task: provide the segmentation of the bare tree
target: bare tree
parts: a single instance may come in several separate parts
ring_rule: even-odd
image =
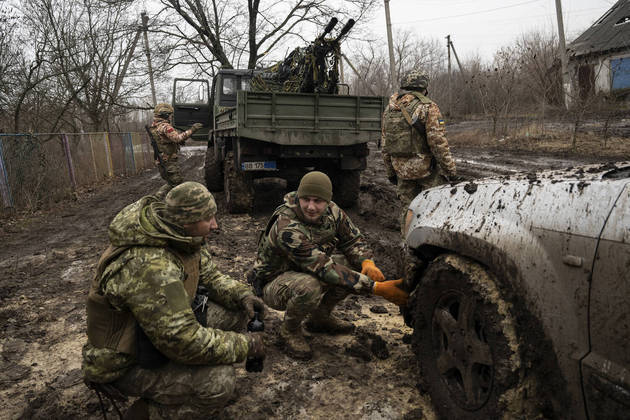
[[[492,134],[493,136],[497,134],[498,123],[500,119],[507,117],[510,113],[516,101],[514,94],[517,85],[520,66],[514,49],[509,47],[504,47],[495,54],[492,65],[481,74],[480,98],[487,114],[492,118],[493,125]]]
[[[162,13],[160,29],[153,29],[166,33],[177,40],[180,47],[186,45],[187,49],[179,48],[177,59],[182,63],[196,63],[201,67],[196,71],[211,75],[217,67],[233,68],[245,65],[249,68],[255,68],[263,59],[291,41],[301,40],[306,41],[304,28],[307,23],[322,26],[333,16],[340,18],[351,17],[358,21],[365,17],[381,3],[376,0],[349,0],[341,3],[327,0],[274,0],[270,1],[252,0],[245,2],[241,0],[160,0],[166,7]],[[176,24],[182,18],[188,26]],[[176,16],[169,16],[172,11]]]
[[[436,80],[444,68],[444,61],[445,53],[441,48],[437,40],[419,38],[411,31],[396,31],[394,38],[394,46],[395,62],[397,69],[397,74],[403,74],[412,69],[419,69],[428,75],[431,80],[431,90],[440,90],[440,83]],[[371,86],[373,91],[380,95],[388,96],[393,93],[386,76],[389,72],[388,52],[385,43],[383,41],[361,43],[350,58],[362,77],[355,77],[350,79],[356,92],[360,94],[370,94],[366,88],[362,85],[363,81]],[[395,86],[393,90],[397,90],[399,86]]]
[[[35,53],[30,65],[32,76],[25,86],[23,103],[28,93],[47,82],[54,86],[45,97],[64,111],[71,108],[77,111],[72,117],[61,122],[73,125],[76,118],[83,120],[89,130],[107,130],[117,116],[128,112],[130,99],[145,96],[147,84],[140,83],[146,80],[147,74],[140,48],[136,50],[136,58],[128,69],[125,81],[123,72],[124,64],[131,50],[137,29],[138,15],[132,12],[131,2],[103,2],[96,0],[83,0],[77,3],[63,0],[24,0],[22,7],[25,24],[29,31],[29,38],[34,46]],[[21,106],[16,107],[16,129],[18,125]]]

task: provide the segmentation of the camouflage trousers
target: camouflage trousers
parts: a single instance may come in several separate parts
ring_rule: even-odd
[[[207,419],[216,416],[216,412],[222,408],[235,394],[236,384],[235,371],[233,365],[217,365],[213,366],[199,365],[184,365],[169,361],[166,365],[152,369],[146,369],[136,366],[112,384],[124,394],[143,398],[149,406],[150,419]],[[248,320],[245,311],[231,311],[209,301],[206,320],[209,327],[225,330],[243,331]]]
[[[405,217],[409,206],[412,200],[423,190],[441,185],[447,182],[446,178],[439,173],[439,171],[433,171],[430,176],[420,179],[415,179],[409,180],[398,178],[397,187],[397,195],[401,202],[402,206],[402,213],[400,217],[400,222],[401,232],[404,227]]]
[[[160,175],[166,182],[166,184],[160,188],[156,194],[157,198],[163,199],[170,190],[174,187],[184,182],[179,164],[177,155],[174,155],[162,164],[159,164],[158,167]]]
[[[338,303],[344,299],[351,292],[346,288],[330,285],[307,273],[292,271],[288,271],[279,275],[265,286],[263,290],[263,300],[270,307],[277,310],[285,311],[284,319],[287,329],[294,331],[300,327],[302,321],[309,315],[313,318],[327,317]],[[347,260],[342,256],[335,255],[333,259],[338,263],[348,266]]]

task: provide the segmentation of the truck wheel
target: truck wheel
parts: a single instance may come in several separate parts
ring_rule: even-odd
[[[212,192],[218,192],[223,191],[224,186],[222,164],[215,155],[214,147],[209,144],[206,153],[204,169],[205,171],[205,180],[208,190]]]
[[[519,350],[519,340],[509,305],[501,297],[493,277],[482,267],[471,260],[456,255],[448,254],[439,257],[431,263],[424,275],[411,303],[415,321],[413,340],[413,347],[420,366],[420,375],[441,418],[464,419],[497,418],[535,418],[540,408],[537,398],[535,381],[524,381],[524,364],[521,360]]]
[[[224,171],[224,188],[227,208],[229,213],[245,213],[251,210],[253,203],[253,181],[242,172],[236,169],[234,159],[233,152],[229,152],[226,156],[224,163],[225,164]]]
[[[344,209],[353,207],[356,203],[359,197],[360,183],[360,171],[340,170],[335,172],[332,180],[333,184],[333,201]]]

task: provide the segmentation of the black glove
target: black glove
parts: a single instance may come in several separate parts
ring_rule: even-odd
[[[393,175],[388,177],[389,182],[395,185],[397,184],[397,181],[398,179],[396,174]]]
[[[248,319],[252,319],[254,316],[254,312],[257,311],[259,312],[259,319],[262,320],[264,319],[265,311],[265,305],[262,299],[252,294],[246,296],[241,300],[242,304],[248,315]]]

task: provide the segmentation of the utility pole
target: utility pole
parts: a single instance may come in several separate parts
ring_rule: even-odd
[[[396,81],[397,79],[395,69],[395,65],[392,34],[390,14],[389,4],[390,0],[384,0],[386,21],[388,41],[389,54],[390,68],[390,80],[391,86],[393,91],[397,90],[396,85]]]
[[[450,44],[450,48],[455,58],[461,73],[464,75],[464,70],[459,59],[453,44],[452,40],[449,40]]]
[[[452,89],[451,64],[451,47],[450,34],[446,36],[447,42],[447,46],[448,68],[448,106],[447,113],[450,117],[451,114],[452,94],[451,95]]]
[[[365,86],[368,90],[373,96],[378,96],[371,86],[360,74],[354,66],[344,54],[342,54],[342,58],[346,61],[349,66],[359,79],[363,82]]]
[[[149,43],[148,36],[148,17],[145,12],[141,12],[143,32],[144,34],[145,47],[148,63],[148,67],[152,96],[153,106],[155,107],[157,103],[155,87],[152,68]]]
[[[566,51],[566,45],[562,11],[561,0],[555,0],[558,26],[560,56],[561,60],[561,64],[563,91],[563,100],[565,108],[568,108],[569,102],[569,98],[571,87],[568,71],[568,61]]]

